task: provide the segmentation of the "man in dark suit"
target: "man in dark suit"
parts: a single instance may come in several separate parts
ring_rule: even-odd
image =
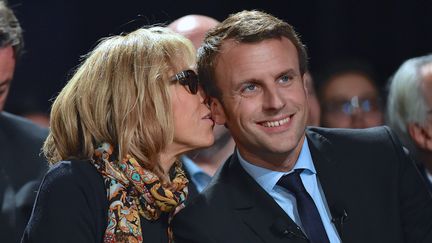
[[[8,8],[3,1],[0,1],[0,226],[1,224],[0,236],[1,242],[18,242],[31,213],[32,206],[41,177],[46,170],[46,164],[40,153],[43,142],[47,134],[47,130],[39,127],[27,120],[8,113],[2,110],[6,99],[14,72],[16,60],[20,54],[23,45],[22,38],[22,31],[18,22],[11,9]]]
[[[199,52],[198,71],[205,89],[213,99],[211,105],[213,117],[217,124],[226,124],[236,143],[236,150],[215,176],[206,190],[175,216],[173,223],[175,242],[272,242],[310,242],[314,243],[339,242],[378,243],[389,242],[432,242],[432,200],[414,165],[407,157],[398,141],[386,126],[364,130],[306,128],[308,109],[304,77],[307,67],[307,55],[303,45],[290,25],[270,15],[257,11],[244,11],[230,16],[216,28],[209,32]]]
[[[387,105],[387,120],[390,126],[401,139],[404,145],[408,147],[415,160],[419,162],[418,166],[420,171],[428,185],[430,191],[432,192],[432,54],[416,57],[405,61],[395,73],[389,82],[389,93]]]

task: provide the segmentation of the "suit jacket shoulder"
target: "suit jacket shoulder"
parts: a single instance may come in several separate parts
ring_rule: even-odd
[[[6,112],[0,112],[0,123],[4,132],[12,136],[12,132],[19,132],[21,136],[21,134],[25,134],[26,138],[27,138],[31,141],[36,140],[36,141],[45,140],[48,130],[35,124],[29,120]]]
[[[338,218],[342,211],[346,211],[348,215],[339,234],[344,242],[432,242],[432,199],[413,162],[406,153],[398,139],[388,127],[377,127],[368,129],[339,129],[309,128],[306,132],[312,156],[317,172],[317,176],[323,189],[327,203],[331,210],[334,217]]]
[[[0,112],[0,156],[1,166],[9,178],[15,189],[19,189],[22,185],[30,180],[41,178],[47,169],[47,164],[41,153],[41,148],[48,133],[47,129],[40,127],[26,119],[4,112]]]

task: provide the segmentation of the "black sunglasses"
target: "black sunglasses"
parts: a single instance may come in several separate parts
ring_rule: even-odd
[[[174,76],[172,77],[171,81],[178,81],[181,85],[186,86],[187,86],[190,93],[193,94],[197,94],[199,86],[199,83],[197,74],[192,70],[185,70],[178,73]]]

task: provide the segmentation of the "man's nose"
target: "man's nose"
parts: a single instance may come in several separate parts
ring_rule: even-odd
[[[271,88],[266,88],[264,91],[263,105],[264,109],[272,110],[276,110],[281,109],[284,105],[285,104],[281,94],[279,90],[275,87],[269,87]]]
[[[367,128],[364,115],[365,117],[365,112],[359,107],[354,107],[351,114],[351,127],[354,128]]]

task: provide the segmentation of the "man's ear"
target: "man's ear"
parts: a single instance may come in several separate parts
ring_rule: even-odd
[[[212,117],[216,124],[221,125],[225,125],[226,121],[226,117],[225,112],[221,103],[218,99],[214,98],[212,98],[211,103],[210,110],[211,108]]]
[[[408,132],[416,146],[424,150],[432,151],[432,127],[428,124],[424,125],[426,126],[421,126],[420,124],[416,123],[410,123],[407,128]]]
[[[307,78],[311,78],[307,76],[309,75],[305,72],[302,76],[303,86],[303,87],[307,94],[309,93],[309,90],[307,82],[308,82],[307,79]]]

